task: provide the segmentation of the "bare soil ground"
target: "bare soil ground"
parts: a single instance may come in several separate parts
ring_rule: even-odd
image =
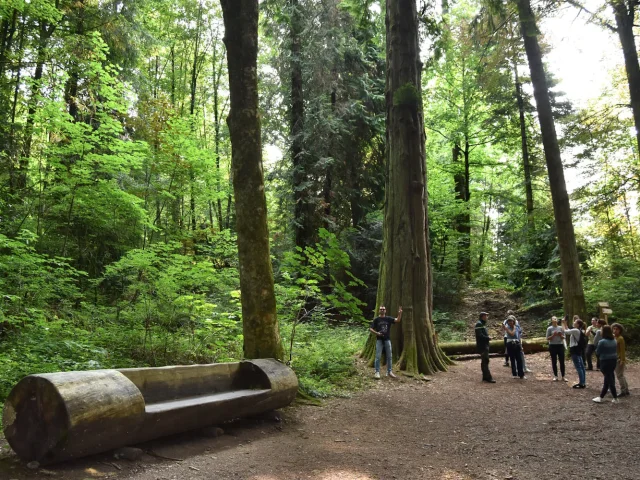
[[[628,376],[633,396],[622,399],[620,404],[595,404],[590,400],[598,394],[603,379],[599,371],[588,372],[588,388],[580,391],[570,388],[571,383],[552,382],[547,353],[528,356],[528,364],[535,372],[526,380],[514,380],[500,360],[492,360],[490,366],[498,384],[482,384],[478,360],[458,363],[447,372],[435,375],[429,383],[404,377],[396,380],[384,378],[351,398],[333,399],[318,407],[297,405],[284,410],[282,422],[246,421],[224,426],[226,435],[216,438],[205,438],[190,434],[153,442],[143,447],[167,459],[146,455],[134,462],[118,460],[107,454],[38,470],[29,470],[10,453],[6,444],[1,443],[0,480],[46,478],[77,480],[104,478],[123,480],[241,479],[256,480],[318,479],[323,480],[424,479],[551,479],[582,478],[615,480],[640,478],[640,436],[640,388],[640,365],[631,365]],[[568,365],[569,380],[575,380],[574,368]],[[363,376],[373,373],[361,365]]]

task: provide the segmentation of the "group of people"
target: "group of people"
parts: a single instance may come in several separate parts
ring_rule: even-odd
[[[606,395],[610,391],[613,398],[612,402],[617,403],[619,398],[630,394],[628,384],[625,377],[626,359],[626,344],[623,336],[624,328],[619,322],[608,325],[607,319],[591,318],[591,324],[585,331],[584,323],[578,316],[574,316],[573,328],[567,328],[567,317],[564,318],[562,327],[555,327],[571,335],[570,351],[572,360],[579,376],[579,382],[573,388],[586,388],[586,370],[593,370],[593,354],[596,354],[596,368],[600,370],[605,378],[600,395],[592,400],[597,403],[601,403]],[[619,393],[616,388],[616,376],[620,387]],[[557,319],[554,320],[557,326]]]
[[[594,352],[596,357],[596,368],[603,372],[604,382],[600,395],[592,400],[600,404],[610,391],[615,404],[619,398],[630,394],[625,374],[626,360],[626,347],[623,335],[624,329],[620,323],[609,325],[605,319],[592,318],[590,326],[585,330],[583,321],[576,314],[571,329],[567,324],[568,314],[559,326],[557,317],[552,317],[550,325],[547,329],[546,336],[549,346],[554,381],[559,381],[558,363],[560,367],[560,379],[566,382],[565,371],[565,350],[568,349],[578,376],[578,382],[572,387],[579,389],[586,388],[586,370],[593,370],[593,358]],[[512,311],[507,311],[507,317],[503,322],[505,349],[505,367],[511,363],[512,374],[514,378],[526,379],[525,373],[531,371],[526,367],[522,342],[522,329]],[[476,345],[481,357],[482,381],[490,383],[495,383],[489,369],[489,343],[491,339],[486,324],[489,313],[481,312],[475,327]],[[620,387],[620,393],[616,388],[616,376]]]

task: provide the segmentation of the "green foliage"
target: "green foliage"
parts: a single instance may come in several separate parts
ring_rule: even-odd
[[[440,342],[449,342],[462,341],[466,338],[464,336],[467,331],[467,324],[464,320],[454,319],[451,316],[448,312],[435,310],[433,312],[433,321]]]
[[[63,371],[108,368],[123,368],[139,365],[127,356],[123,355],[108,342],[114,338],[101,329],[90,331],[75,326],[73,322],[59,319],[48,321],[38,320],[17,331],[11,331],[0,340],[0,405],[6,397],[11,389],[22,377],[30,374]]]
[[[134,331],[145,333],[136,354],[150,363],[165,362],[176,356],[177,352],[187,347],[186,355],[192,359],[213,358],[223,359],[238,358],[241,350],[241,327],[237,269],[215,269],[209,259],[181,254],[182,244],[174,242],[166,244],[155,244],[147,250],[131,250],[122,259],[108,266],[101,283],[114,297],[116,316],[114,321]],[[174,333],[181,332],[185,337],[181,340]],[[211,303],[214,298],[222,303]],[[164,358],[159,359],[160,352]]]
[[[622,324],[626,327],[625,337],[633,343],[640,343],[640,281],[640,263],[637,259],[608,256],[601,253],[592,259],[592,275],[588,275],[585,279],[585,297],[594,314],[597,302],[607,301],[613,309],[614,320]]]
[[[353,321],[361,321],[362,315],[360,308],[364,304],[349,291],[354,287],[363,286],[363,282],[357,278],[349,271],[350,261],[348,254],[341,248],[335,235],[321,228],[318,236],[322,240],[313,247],[302,249],[298,247],[295,252],[286,252],[279,269],[278,276],[280,280],[276,286],[276,292],[280,307],[279,315],[286,319],[297,322],[308,317],[325,320],[333,315]]]
[[[37,253],[34,247],[38,238],[29,231],[24,230],[13,240],[0,233],[0,325],[4,324],[10,330],[22,328],[35,323],[58,317],[71,317],[74,305],[82,299],[83,295],[77,285],[78,279],[86,275],[70,266],[67,259],[52,257]]]
[[[290,364],[298,376],[301,389],[312,396],[319,397],[342,395],[349,391],[362,385],[362,379],[357,375],[356,364],[356,355],[360,350],[368,334],[366,328],[348,327],[343,326],[338,328],[329,327],[316,323],[298,325],[295,331],[295,339],[293,345],[293,356]],[[292,325],[284,322],[281,326],[281,334],[284,342],[288,343],[293,333]]]

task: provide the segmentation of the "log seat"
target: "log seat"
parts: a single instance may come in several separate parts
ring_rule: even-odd
[[[208,406],[212,404],[221,404],[227,401],[233,401],[239,399],[245,399],[262,395],[269,392],[269,389],[256,390],[250,389],[219,393],[215,394],[190,397],[182,399],[171,400],[145,405],[145,412],[148,414],[155,414],[178,409],[185,409],[191,407]]]
[[[47,464],[97,453],[170,435],[216,425],[229,420],[264,413],[290,404],[296,396],[298,384],[295,374],[289,367],[271,358],[233,363],[57,373],[26,376],[14,387],[6,401],[3,416],[3,426],[5,437],[15,452],[24,460]]]

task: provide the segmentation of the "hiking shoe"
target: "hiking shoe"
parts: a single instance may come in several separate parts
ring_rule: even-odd
[[[376,379],[380,379],[381,377],[380,378],[380,374],[379,372],[375,372],[374,377]]]
[[[616,404],[620,403],[618,399],[617,398],[613,398],[615,399],[612,399],[612,403]]]
[[[599,396],[592,399],[592,401],[596,403],[602,403],[602,398]]]
[[[397,378],[397,376],[392,372],[390,371],[386,373],[386,376],[393,378]]]
[[[558,377],[554,376],[552,381],[557,382],[558,381]]]

